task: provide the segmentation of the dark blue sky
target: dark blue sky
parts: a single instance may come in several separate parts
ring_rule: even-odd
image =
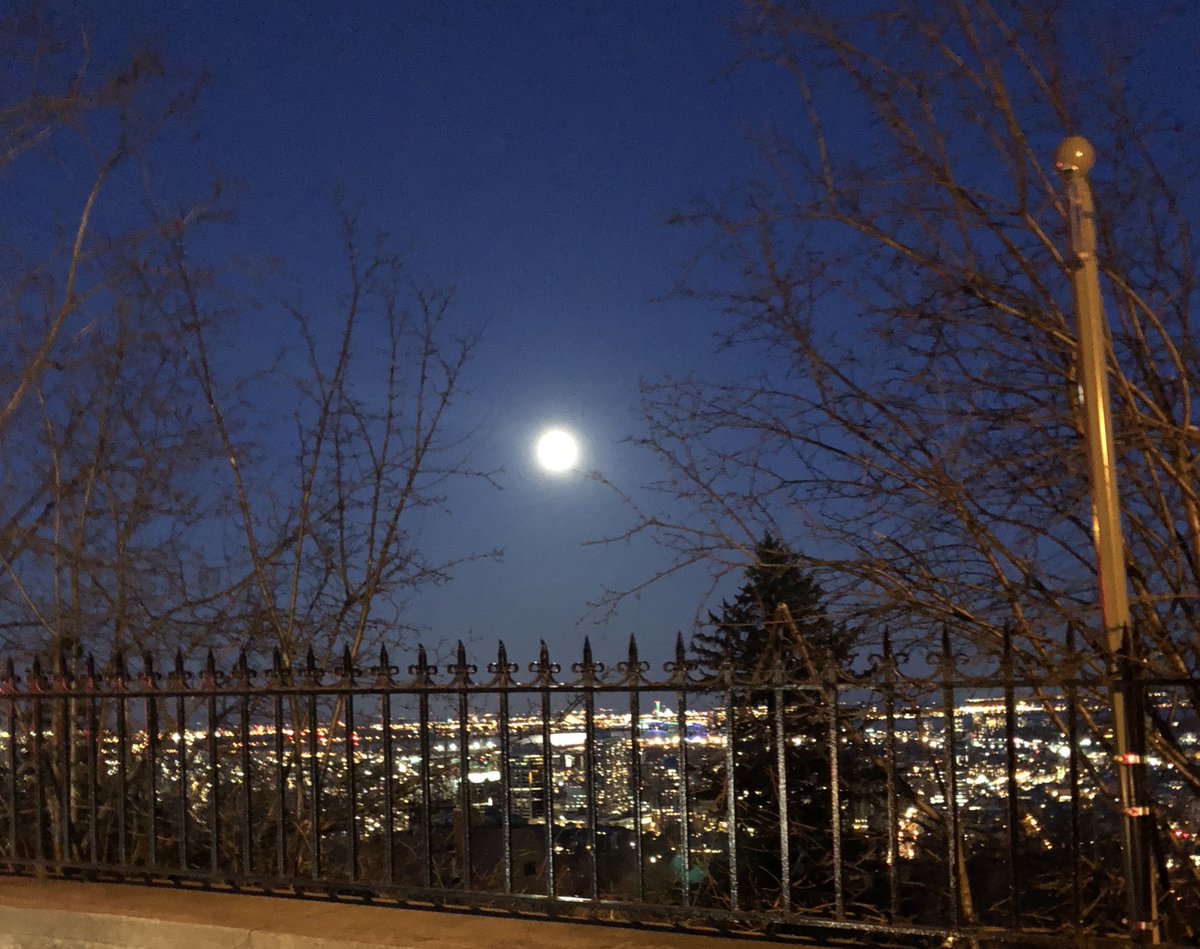
[[[568,662],[586,631],[607,660],[615,660],[631,630],[660,655],[680,628],[689,629],[709,580],[699,573],[653,588],[599,627],[584,613],[605,587],[634,586],[666,561],[649,542],[586,548],[583,542],[627,528],[630,518],[609,491],[578,478],[548,478],[530,464],[531,439],[545,423],[559,422],[576,429],[585,442],[585,463],[631,492],[656,475],[649,459],[621,441],[634,433],[638,379],[720,366],[712,334],[718,317],[706,303],[653,300],[670,290],[701,235],[665,225],[665,218],[699,195],[718,195],[753,174],[758,153],[746,139],[786,102],[783,79],[765,71],[728,72],[739,51],[730,23],[740,9],[736,0],[669,2],[552,2],[174,3],[116,1],[90,5],[104,41],[116,46],[134,36],[155,37],[169,64],[210,75],[197,120],[199,136],[159,186],[166,194],[201,180],[213,169],[237,184],[236,223],[225,233],[226,251],[279,256],[315,300],[341,275],[333,196],[337,187],[364,204],[367,221],[391,231],[417,271],[436,284],[455,284],[457,318],[485,330],[468,381],[473,394],[454,424],[471,435],[478,466],[503,469],[500,492],[476,484],[451,493],[448,515],[427,520],[422,542],[448,553],[503,546],[505,558],[460,569],[452,585],[414,598],[407,613],[431,643],[471,634],[480,653],[504,635],[516,655],[545,637]],[[269,350],[284,323],[248,315],[238,330],[252,351]]]

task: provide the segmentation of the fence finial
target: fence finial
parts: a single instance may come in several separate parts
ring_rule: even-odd
[[[650,664],[640,660],[635,634],[630,634],[627,658],[617,663],[617,671],[622,675],[621,684],[632,687],[640,686],[644,681],[644,672],[648,670]]]
[[[155,688],[157,684],[157,676],[154,665],[154,657],[149,651],[143,652],[143,670],[141,676],[143,687],[151,689]]]
[[[560,667],[550,661],[547,644],[543,638],[540,643],[538,660],[530,664],[529,671],[535,674],[534,686],[547,687],[556,684],[553,678],[554,674],[560,671]]]
[[[391,664],[389,655],[385,644],[381,643],[380,648],[378,667],[374,671],[377,677],[377,684],[385,687],[393,683],[393,676],[399,670]]]
[[[455,662],[447,669],[453,676],[453,685],[460,687],[465,687],[472,684],[471,676],[478,670],[475,665],[468,663],[465,646],[461,638],[457,644]]]
[[[431,666],[428,661],[426,647],[422,644],[418,644],[418,653],[416,663],[408,667],[408,673],[414,677],[414,684],[418,686],[428,686],[432,684],[432,676],[436,674],[437,670],[436,666]]]
[[[675,656],[673,660],[664,663],[664,670],[669,673],[669,679],[672,684],[682,687],[690,682],[688,674],[693,665],[687,658],[682,632],[678,630],[675,647]]]
[[[517,664],[509,661],[505,644],[503,640],[498,640],[497,659],[493,662],[488,664],[488,670],[493,676],[493,684],[502,687],[506,687],[512,684],[512,674],[518,670]]]
[[[210,689],[215,689],[219,683],[219,678],[213,649],[211,647],[207,649],[202,679],[203,687]]]
[[[591,688],[598,684],[599,677],[603,672],[605,667],[603,663],[599,663],[594,660],[589,636],[584,637],[582,661],[574,664],[572,668],[575,673],[581,676],[579,684],[586,688]]]

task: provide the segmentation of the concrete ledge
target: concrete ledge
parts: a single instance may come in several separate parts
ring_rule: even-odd
[[[467,949],[557,949],[565,945],[585,949],[746,949],[745,941],[706,936],[559,922],[526,920],[142,886],[0,877],[0,949],[98,949],[104,947],[140,949],[321,949],[385,947]]]

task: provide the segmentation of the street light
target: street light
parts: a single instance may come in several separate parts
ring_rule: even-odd
[[[1056,166],[1066,181],[1071,249],[1071,278],[1078,323],[1079,362],[1093,503],[1093,534],[1097,555],[1101,616],[1106,636],[1110,674],[1119,674],[1122,682],[1111,689],[1114,738],[1123,816],[1124,861],[1129,894],[1131,936],[1135,943],[1158,944],[1153,868],[1149,846],[1152,812],[1144,798],[1145,748],[1143,715],[1138,694],[1124,694],[1134,658],[1116,469],[1116,458],[1107,374],[1108,333],[1100,294],[1094,204],[1088,175],[1095,162],[1095,152],[1088,140],[1074,135],[1062,141],[1056,153]]]

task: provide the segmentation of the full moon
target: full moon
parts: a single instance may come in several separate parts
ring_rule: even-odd
[[[540,436],[536,444],[536,456],[540,465],[548,471],[558,473],[567,471],[575,465],[579,455],[577,440],[569,433],[560,429],[553,429],[545,432]]]

